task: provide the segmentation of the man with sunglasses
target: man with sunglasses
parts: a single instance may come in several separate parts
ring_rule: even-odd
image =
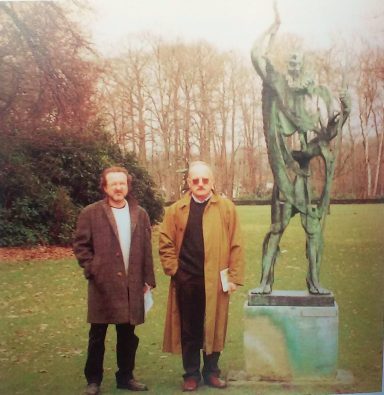
[[[165,327],[163,348],[164,352],[182,353],[184,373],[182,391],[196,391],[202,375],[206,385],[217,388],[226,388],[226,382],[220,378],[220,371],[218,361],[225,342],[230,294],[236,291],[238,285],[243,285],[244,269],[243,250],[238,217],[233,202],[214,193],[214,179],[210,166],[204,162],[199,161],[190,163],[187,182],[190,189],[182,198],[167,209],[160,229],[159,248],[160,258],[165,274],[171,276]],[[200,373],[200,349],[203,349],[203,367]],[[225,276],[227,281],[222,280]]]

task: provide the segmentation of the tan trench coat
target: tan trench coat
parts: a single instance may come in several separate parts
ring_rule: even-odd
[[[204,349],[207,354],[223,350],[225,341],[227,327],[229,300],[229,295],[222,290],[219,271],[229,267],[229,281],[239,285],[243,285],[244,273],[244,265],[242,241],[238,217],[234,205],[230,200],[214,194],[206,206],[203,216],[203,232],[205,251],[204,273],[205,277],[206,303],[206,311],[204,331]],[[178,257],[184,235],[190,209],[190,202],[191,196],[189,193],[167,209],[160,228],[159,247],[160,258],[165,274],[173,276],[178,268]],[[163,345],[163,351],[177,353],[181,352],[180,333],[180,319],[176,296],[175,283],[171,277],[169,291]]]

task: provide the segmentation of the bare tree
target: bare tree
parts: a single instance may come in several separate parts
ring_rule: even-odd
[[[370,197],[373,195],[372,172],[372,161],[370,151],[371,136],[373,127],[373,111],[375,102],[378,96],[378,83],[375,72],[375,53],[371,50],[366,50],[361,54],[359,58],[361,66],[360,73],[358,77],[358,87],[359,103],[358,101],[359,109],[360,129],[364,151],[364,165],[366,172],[366,197]]]
[[[179,195],[183,176],[177,171],[184,168],[190,160],[199,159],[210,161],[217,169],[216,188],[229,196],[265,196],[269,189],[270,174],[263,132],[261,113],[261,86],[249,62],[233,52],[223,53],[204,42],[189,44],[178,42],[167,42],[152,36],[141,40],[138,46],[131,46],[125,55],[113,60],[111,69],[104,81],[106,103],[105,116],[109,121],[111,131],[125,150],[136,152],[141,162],[148,166],[167,200],[175,200]],[[381,65],[380,52],[367,47],[363,50],[336,41],[329,50],[309,52],[306,58],[309,73],[313,72],[316,83],[327,85],[336,95],[347,81],[353,101],[353,110],[345,132],[338,141],[339,159],[335,176],[334,191],[339,197],[346,194],[372,196],[380,194],[384,187],[382,182],[383,122]],[[288,54],[302,45],[302,40],[287,34],[277,45],[276,65],[284,71]],[[313,179],[321,186],[324,169],[320,162],[313,165]],[[289,142],[293,149],[299,142],[294,135]]]
[[[59,130],[70,125],[73,131],[84,130],[90,118],[97,112],[91,97],[96,93],[96,84],[99,72],[94,61],[95,57],[80,28],[74,21],[69,19],[66,10],[60,5],[53,2],[0,2],[0,21],[2,32],[0,43],[0,82],[2,89],[0,100],[1,127],[3,131],[19,129],[29,135],[34,130],[48,126],[55,127]]]

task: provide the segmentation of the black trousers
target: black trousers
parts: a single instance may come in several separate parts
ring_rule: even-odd
[[[116,346],[116,356],[118,369],[116,373],[116,382],[122,384],[133,378],[133,372],[135,364],[135,356],[139,341],[139,338],[134,334],[135,326],[127,323],[125,324],[116,324],[117,341]],[[103,365],[105,349],[105,340],[108,324],[91,324],[89,333],[88,352],[87,359],[84,370],[84,373],[88,383],[97,383],[99,386],[103,378]]]
[[[176,284],[176,292],[179,309],[181,324],[181,339],[183,367],[185,371],[184,378],[192,377],[199,381],[201,380],[200,366],[200,350],[203,349],[204,335],[205,307],[205,290],[204,277],[191,274],[179,269],[174,279]],[[220,352],[214,352],[210,354],[203,353],[203,365],[202,374],[205,379],[211,375],[220,376],[220,371],[217,364],[220,356]]]

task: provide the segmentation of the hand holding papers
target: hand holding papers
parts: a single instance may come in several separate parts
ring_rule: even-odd
[[[221,280],[222,288],[224,292],[228,292],[229,288],[228,281],[228,268],[227,268],[220,271],[220,276]]]
[[[237,285],[236,284],[229,281],[229,269],[227,268],[222,270],[221,269],[220,274],[221,282],[223,291],[228,293],[231,294],[236,291],[237,287]]]
[[[147,315],[148,311],[152,308],[154,301],[153,303],[153,298],[152,293],[150,287],[147,287],[147,288],[144,294],[144,307],[145,315]]]

